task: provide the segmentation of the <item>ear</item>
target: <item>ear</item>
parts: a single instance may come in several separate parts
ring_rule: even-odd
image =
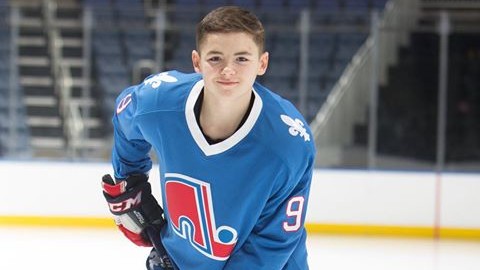
[[[200,73],[201,73],[200,64],[200,57],[199,53],[195,50],[193,50],[192,53],[192,62],[195,72]]]
[[[260,57],[260,65],[258,70],[257,75],[262,76],[260,75],[264,75],[267,69],[269,60],[269,54],[268,52],[264,52]]]

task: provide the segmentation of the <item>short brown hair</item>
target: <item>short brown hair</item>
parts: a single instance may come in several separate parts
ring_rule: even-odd
[[[265,35],[264,27],[255,14],[245,9],[235,6],[225,6],[214,9],[210,12],[197,24],[196,31],[196,45],[198,50],[206,35],[210,33],[234,33],[238,32],[250,34],[258,47],[261,53],[264,51]]]

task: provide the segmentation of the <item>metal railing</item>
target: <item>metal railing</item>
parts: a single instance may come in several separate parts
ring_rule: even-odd
[[[51,57],[51,67],[54,78],[54,89],[59,101],[60,113],[63,120],[63,126],[67,150],[69,157],[74,158],[78,156],[81,145],[85,137],[84,131],[85,127],[79,104],[72,101],[72,78],[69,67],[64,60],[62,54],[62,40],[59,32],[55,24],[56,3],[51,0],[43,0],[43,8],[47,32],[49,46],[48,47]]]
[[[18,150],[18,142],[17,123],[18,121],[17,112],[19,97],[18,77],[18,72],[16,66],[18,52],[16,44],[17,44],[18,30],[19,14],[18,9],[13,9],[11,15],[10,21],[11,25],[11,30],[10,37],[11,35],[10,48],[10,67],[9,90],[9,109],[8,114],[10,122],[9,125],[9,134],[8,155],[13,157],[19,155]]]
[[[365,116],[371,93],[376,92],[377,85],[387,82],[387,68],[396,62],[396,52],[398,47],[407,41],[407,34],[415,21],[410,18],[407,20],[399,15],[408,12],[414,13],[418,8],[418,0],[395,0],[389,2],[380,18],[376,27],[402,29],[402,31],[382,32],[376,38],[371,34],[353,58],[333,88],[330,94],[311,124],[311,128],[315,138],[318,155],[317,165],[324,166],[338,166],[343,154],[344,147],[352,142],[353,128],[354,123],[367,121]],[[373,47],[381,44],[380,55],[373,59]],[[372,81],[371,77],[374,71],[377,67],[378,81]],[[370,123],[375,122],[375,119],[370,119]],[[376,14],[372,20],[374,23]]]

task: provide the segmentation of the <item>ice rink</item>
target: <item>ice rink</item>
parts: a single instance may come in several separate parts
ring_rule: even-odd
[[[0,227],[0,270],[26,270],[37,269],[60,270],[108,269],[123,270],[144,269],[144,261],[149,249],[136,247],[121,236],[120,232],[110,229],[98,230],[62,229],[20,228]],[[352,236],[311,235],[308,240],[309,250],[310,269],[319,270],[450,270],[480,270],[480,242],[424,239],[364,237]]]

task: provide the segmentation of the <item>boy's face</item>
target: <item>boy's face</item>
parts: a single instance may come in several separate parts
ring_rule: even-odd
[[[246,94],[250,94],[252,87],[257,75],[264,75],[268,64],[268,52],[261,53],[258,47],[249,34],[238,32],[240,33],[211,33],[206,35],[203,41],[200,45],[199,51],[192,51],[192,60],[195,71],[202,74],[205,84],[205,91],[219,98],[226,97],[232,98],[239,97]]]

